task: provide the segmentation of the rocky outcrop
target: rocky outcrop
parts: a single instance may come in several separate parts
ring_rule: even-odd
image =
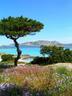
[[[3,83],[1,84],[0,85],[0,96],[33,96],[33,95],[29,90],[27,87],[27,86],[24,88],[17,88],[19,87],[13,84]],[[41,93],[37,92],[36,94],[35,92],[35,96],[45,96]]]
[[[0,85],[0,96],[23,96],[21,95],[22,93],[18,87],[14,84],[3,83],[1,84]]]

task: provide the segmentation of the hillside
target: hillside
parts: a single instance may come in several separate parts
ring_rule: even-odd
[[[40,41],[28,42],[20,44],[21,46],[25,45],[26,46],[39,46],[39,47],[43,45],[50,46],[55,46],[53,45],[60,46],[64,46],[62,44],[56,41],[50,41],[38,40]]]
[[[21,47],[27,46],[32,47],[39,47],[43,45],[50,46],[55,46],[53,45],[58,46],[62,46],[64,45],[56,41],[48,41],[40,40],[38,41],[29,42],[21,43],[20,46]],[[7,45],[0,46],[0,48],[13,48],[14,46],[14,44],[10,44],[10,45],[5,46]]]

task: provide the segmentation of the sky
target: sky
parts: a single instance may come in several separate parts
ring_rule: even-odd
[[[19,16],[23,15],[22,16],[34,19],[39,21],[43,23],[44,25],[44,29],[43,29],[39,32],[35,34],[37,35],[29,35],[25,37],[19,38],[18,42],[21,43],[32,41],[43,40],[53,41],[57,41],[61,43],[72,43],[72,0],[0,0],[0,19],[1,19],[5,17],[12,16],[16,17]],[[7,45],[11,43],[13,43],[13,41],[9,39],[8,39],[4,36],[0,36],[0,45]]]

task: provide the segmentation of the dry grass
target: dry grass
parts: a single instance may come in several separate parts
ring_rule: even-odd
[[[24,88],[28,88],[30,90],[34,92],[34,91],[37,92],[43,92],[44,94],[44,92],[47,94],[42,96],[49,96],[48,93],[49,91],[50,93],[53,92],[52,94],[57,94],[55,95],[51,95],[54,96],[58,96],[58,92],[59,90],[60,94],[70,94],[68,95],[71,96],[72,96],[72,95],[70,95],[71,93],[68,93],[72,91],[71,88],[72,90],[72,71],[68,71],[67,69],[71,69],[70,65],[71,66],[72,66],[69,62],[69,66],[68,63],[59,63],[57,64],[45,66],[32,65],[28,66],[30,65],[22,65],[15,67],[7,69],[4,70],[3,73],[0,74],[0,83],[4,82],[7,83],[12,83],[18,85],[16,86],[20,86]],[[65,69],[64,67],[65,65]],[[61,68],[62,67],[64,68]],[[56,69],[58,70],[55,70]],[[54,93],[55,92],[57,93]]]
[[[48,89],[48,90],[54,87],[55,83],[54,78],[53,80],[54,73],[52,68],[51,67],[47,67],[35,65],[36,66],[32,65],[30,66],[26,65],[24,66],[20,66],[8,69],[4,70],[3,74],[4,78],[5,78],[3,82],[16,84],[16,85],[21,86],[25,87],[24,86],[29,88],[33,90],[39,90],[37,91],[42,90]]]

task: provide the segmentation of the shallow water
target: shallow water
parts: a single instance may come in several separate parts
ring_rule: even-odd
[[[21,47],[20,49],[22,50],[22,54],[24,55],[28,55],[26,54],[33,56],[40,56],[40,48],[38,47]],[[14,55],[18,54],[16,52],[16,48],[0,48],[0,53],[1,53],[14,54]]]
[[[41,56],[40,51],[40,47],[35,47],[23,46],[25,47],[20,47],[21,50],[23,55],[38,56]],[[0,48],[0,53],[15,54],[14,55],[18,54],[16,52],[16,48],[14,47],[11,48]],[[72,50],[72,48],[69,46],[67,46],[63,47],[67,49],[68,48]]]

